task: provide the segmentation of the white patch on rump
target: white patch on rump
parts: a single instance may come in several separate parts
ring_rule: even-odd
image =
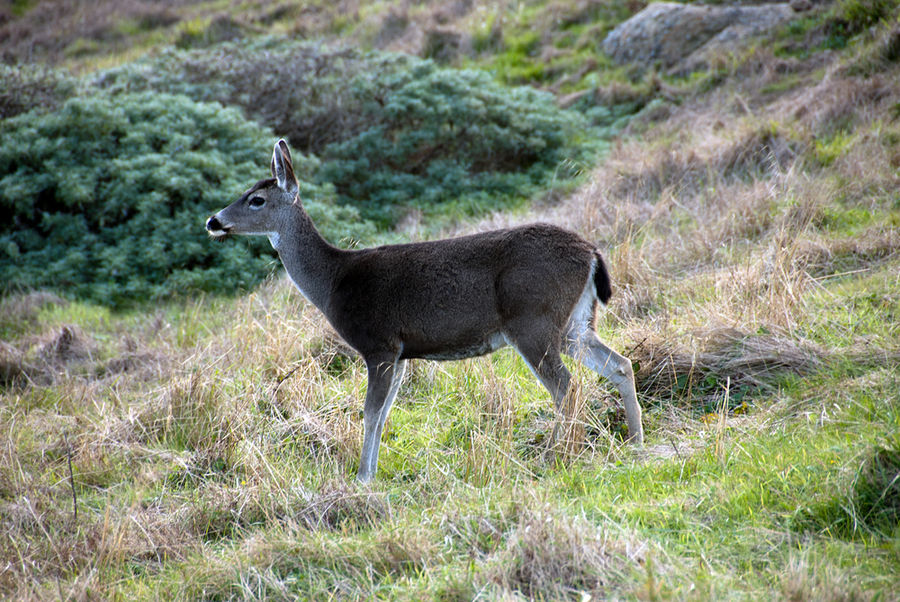
[[[595,260],[585,287],[576,304],[569,319],[567,327],[566,338],[570,345],[593,335],[593,325],[595,317],[595,308],[599,300],[597,296],[594,281],[594,275],[598,265]]]

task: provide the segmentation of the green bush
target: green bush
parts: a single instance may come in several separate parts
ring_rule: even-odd
[[[856,34],[895,14],[898,8],[896,0],[839,0],[835,10],[835,17],[844,21],[850,34]]]
[[[857,35],[882,22],[889,22],[897,17],[898,11],[898,2],[894,0],[839,0],[835,4],[826,20],[824,29],[827,37],[823,45],[827,48],[834,49],[842,49],[846,47],[850,39]]]
[[[189,50],[170,48],[158,54],[103,72],[94,79],[94,85],[113,94],[147,90],[186,95],[198,101],[217,101],[223,104],[241,107],[247,116],[269,127],[278,135],[288,138],[292,146],[305,152],[320,153],[328,144],[348,138],[368,127],[362,108],[363,96],[376,97],[380,94],[379,80],[387,75],[406,70],[416,58],[390,54],[367,54],[354,49],[324,47],[320,44],[271,37]]]
[[[391,223],[394,205],[431,207],[444,203],[464,203],[486,209],[509,197],[521,198],[533,192],[534,185],[546,185],[552,177],[570,177],[571,171],[557,171],[561,163],[584,157],[586,137],[579,140],[575,133],[587,131],[587,123],[578,113],[557,108],[551,95],[527,87],[507,88],[495,82],[485,73],[441,68],[431,61],[404,55],[325,48],[314,44],[270,38],[241,45],[226,43],[213,48],[187,51],[174,50],[101,74],[95,84],[113,93],[147,89],[185,94],[197,100],[213,100],[242,107],[246,114],[285,136],[299,150],[320,156],[324,168],[316,175],[319,182],[335,184],[340,202],[360,206],[364,216]]]
[[[321,179],[334,183],[342,200],[360,206],[363,214],[380,220],[393,204],[427,206],[476,196],[485,204],[489,198],[522,195],[532,192],[536,185],[549,185],[550,177],[573,175],[557,169],[568,159],[581,158],[584,151],[576,146],[576,133],[588,126],[579,114],[558,109],[551,95],[526,87],[507,88],[494,82],[485,72],[443,69],[424,61],[411,70],[385,79],[387,93],[362,107],[372,126],[352,137],[324,149]]]
[[[8,118],[35,109],[47,112],[57,109],[66,99],[75,94],[79,86],[78,81],[63,73],[46,67],[35,65],[9,65],[0,63],[0,119]]]
[[[253,287],[277,265],[267,241],[257,237],[216,245],[207,238],[203,222],[209,214],[227,204],[265,174],[272,140],[264,130],[245,120],[238,111],[215,104],[197,103],[183,96],[144,93],[71,99],[53,114],[26,113],[0,123],[0,213],[7,217],[0,222],[0,278],[5,289],[50,288],[112,306],[194,292],[227,292]],[[301,191],[313,215],[331,238],[347,233],[359,235],[370,231],[353,211],[327,204],[328,188],[303,183]],[[294,164],[302,180],[316,170],[315,162],[298,155]]]

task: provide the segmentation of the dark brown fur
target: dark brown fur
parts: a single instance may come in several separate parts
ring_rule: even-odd
[[[545,321],[561,334],[577,299],[563,300],[580,294],[589,275],[593,247],[574,234],[551,225],[537,224],[440,241],[409,244],[346,252],[336,278],[331,303],[323,309],[326,315],[343,316],[335,325],[342,337],[363,355],[399,352],[401,358],[468,357],[490,351],[484,340],[519,321],[525,329],[536,321]]]

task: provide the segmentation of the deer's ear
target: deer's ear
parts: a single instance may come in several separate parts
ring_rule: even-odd
[[[296,193],[299,188],[298,183],[293,171],[291,155],[286,143],[283,139],[278,141],[273,150],[273,155],[271,165],[272,176],[276,178],[278,187],[287,192],[292,193]]]
[[[288,145],[284,139],[280,139],[277,144],[278,147],[282,152],[288,163],[292,164],[292,159],[290,151]]]

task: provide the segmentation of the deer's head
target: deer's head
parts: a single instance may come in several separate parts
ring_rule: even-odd
[[[271,165],[272,178],[261,180],[248,190],[236,201],[209,218],[206,223],[207,232],[215,239],[223,239],[230,234],[253,235],[266,235],[277,249],[281,228],[286,222],[289,208],[298,200],[299,186],[293,170],[291,155],[286,142],[282,139],[275,144]]]

